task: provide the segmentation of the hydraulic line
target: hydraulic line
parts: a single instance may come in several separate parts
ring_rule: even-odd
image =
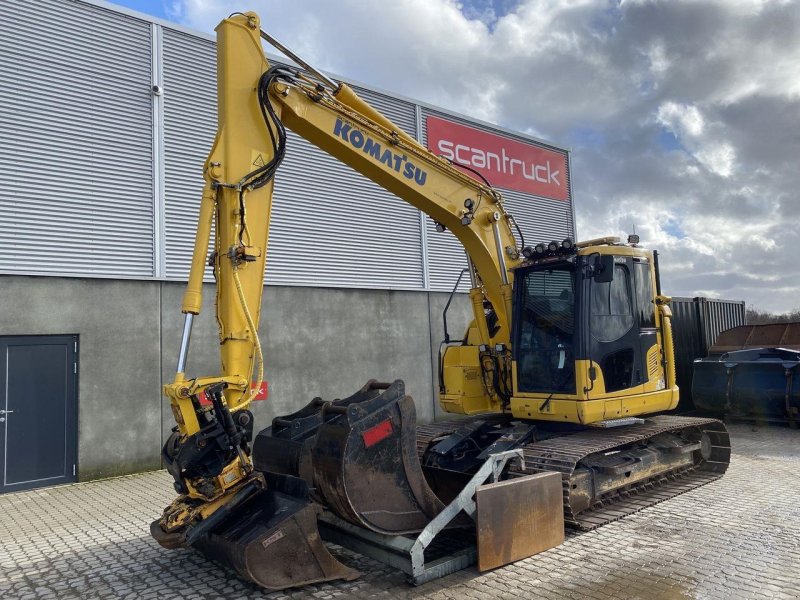
[[[255,325],[245,297],[238,273],[238,266],[234,263],[232,273],[238,295],[248,326],[252,333],[256,357],[256,362],[258,366],[257,386],[251,390],[247,399],[247,403],[251,402],[256,396],[262,385],[264,372],[263,356],[257,329]]]

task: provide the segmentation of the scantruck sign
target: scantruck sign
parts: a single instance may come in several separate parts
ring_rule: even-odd
[[[566,155],[531,143],[525,143],[432,116],[427,116],[427,142],[429,150],[456,163],[465,165],[482,174],[493,186],[510,189],[558,200],[568,200],[568,168]]]

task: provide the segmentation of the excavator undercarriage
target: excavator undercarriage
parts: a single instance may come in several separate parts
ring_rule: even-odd
[[[462,468],[469,462],[468,455],[476,455],[477,461],[492,450],[482,448],[475,440],[519,436],[521,430],[528,430],[519,437],[524,454],[524,468],[511,468],[508,477],[541,472],[558,472],[562,475],[565,524],[581,530],[590,530],[719,478],[727,469],[730,458],[730,440],[724,425],[718,420],[675,416],[657,416],[611,427],[542,429],[542,424],[521,424],[491,415],[486,418],[479,417],[420,426],[417,435],[419,455],[424,464],[442,465],[455,460]],[[436,449],[455,443],[447,456],[442,456]],[[435,477],[436,471],[428,470],[429,476]]]

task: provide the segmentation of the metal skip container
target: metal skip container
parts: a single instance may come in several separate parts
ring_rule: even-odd
[[[680,392],[679,412],[688,412],[694,410],[696,406],[693,400],[692,383],[694,363],[696,359],[706,357],[721,331],[745,324],[745,302],[697,297],[672,297],[670,304],[673,315],[672,321],[675,344],[676,372],[677,382]]]
[[[800,323],[777,324],[740,326],[721,333],[705,358],[694,361],[694,375],[692,387],[692,395],[697,409],[736,417],[786,421],[795,428],[800,420]]]

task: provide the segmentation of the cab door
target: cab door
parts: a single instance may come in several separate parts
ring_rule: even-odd
[[[589,316],[588,331],[590,357],[601,368],[606,393],[612,395],[622,395],[642,385],[646,380],[638,321],[636,317],[635,278],[634,263],[631,257],[615,256],[613,279],[609,281],[598,282],[593,277],[588,279]]]
[[[642,367],[642,384],[646,383],[651,380],[655,381],[663,375],[660,365],[661,354],[658,346],[658,333],[655,320],[655,299],[653,289],[653,277],[651,265],[646,257],[635,257],[633,261],[635,313],[635,320],[639,330],[640,360]]]

